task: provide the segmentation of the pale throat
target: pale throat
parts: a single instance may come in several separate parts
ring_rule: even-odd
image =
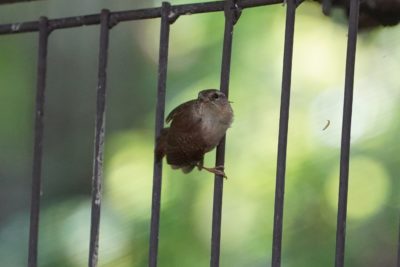
[[[226,105],[219,106],[212,104],[207,104],[201,108],[201,128],[203,132],[204,137],[208,138],[210,142],[219,142],[219,141],[225,133],[229,127],[231,123],[232,119],[232,113],[228,111]]]

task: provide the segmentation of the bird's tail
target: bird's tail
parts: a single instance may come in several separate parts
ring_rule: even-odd
[[[161,161],[164,156],[165,156],[166,150],[167,137],[169,129],[170,128],[163,128],[161,131],[160,136],[158,137],[156,141],[155,154],[156,160],[157,162]]]
[[[187,173],[191,172],[194,168],[196,166],[192,165],[186,165],[182,166],[176,165],[171,165],[172,169],[181,169],[183,173]]]

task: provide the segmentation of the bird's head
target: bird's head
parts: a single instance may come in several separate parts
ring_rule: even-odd
[[[198,96],[198,100],[201,102],[205,103],[209,102],[215,104],[224,104],[228,103],[227,96],[226,98],[225,94],[220,91],[216,89],[207,89],[199,92]]]

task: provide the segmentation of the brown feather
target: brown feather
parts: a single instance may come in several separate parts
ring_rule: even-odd
[[[166,123],[168,123],[176,116],[178,116],[186,111],[188,110],[186,109],[190,109],[191,105],[198,101],[196,100],[190,100],[178,106],[171,111],[168,115],[166,119]]]
[[[201,118],[197,115],[199,107],[199,104],[195,101],[189,101],[181,105],[171,112],[171,125],[167,140],[166,154],[168,164],[179,166],[190,166],[201,160],[205,152],[200,129],[201,125]]]

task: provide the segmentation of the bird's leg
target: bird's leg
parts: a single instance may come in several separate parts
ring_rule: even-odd
[[[203,157],[199,162],[198,161],[196,165],[198,169],[200,171],[203,169],[204,159]]]
[[[224,171],[224,167],[223,165],[217,166],[213,168],[210,168],[203,166],[203,162],[202,161],[197,164],[198,169],[201,170],[203,169],[211,173],[224,177],[226,180],[227,178],[227,177]]]
[[[227,177],[224,171],[224,166],[217,166],[213,168],[208,168],[203,166],[203,170],[204,169],[210,172],[223,177],[223,178],[227,179]]]

